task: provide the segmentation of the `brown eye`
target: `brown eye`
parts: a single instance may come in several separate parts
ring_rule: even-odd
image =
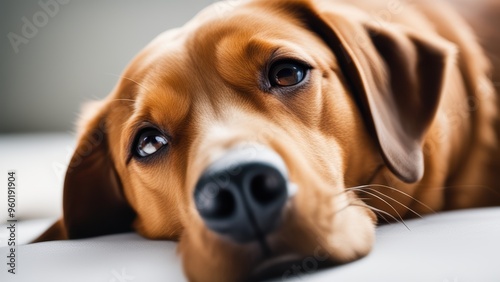
[[[161,149],[168,144],[167,138],[163,135],[156,129],[148,129],[141,131],[137,140],[135,148],[136,154],[140,157],[146,157],[151,155],[155,153]]]
[[[293,62],[285,62],[287,63],[278,62],[273,65],[270,70],[269,75],[269,80],[272,86],[277,86],[284,87],[291,86],[295,85],[299,83],[304,79],[307,69],[302,64]]]

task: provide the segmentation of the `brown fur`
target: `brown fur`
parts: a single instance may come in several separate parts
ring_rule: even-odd
[[[352,1],[302,0],[274,1],[254,0],[221,9],[221,4],[208,8],[183,27],[160,35],[134,59],[109,97],[93,107],[94,111],[83,123],[77,149],[67,172],[64,196],[64,217],[37,241],[79,238],[132,230],[148,238],[179,240],[179,249],[187,276],[194,281],[216,281],[239,280],[249,275],[264,259],[255,244],[238,244],[222,239],[205,227],[193,204],[193,187],[203,170],[230,147],[243,142],[263,144],[281,154],[290,172],[290,179],[298,185],[298,192],[285,208],[282,226],[269,238],[274,256],[292,253],[305,257],[320,254],[334,262],[349,262],[367,254],[373,243],[377,211],[380,218],[394,219],[441,210],[499,204],[498,160],[496,124],[497,110],[496,94],[491,79],[497,61],[485,55],[469,25],[449,5],[416,1]],[[298,58],[312,65],[308,83],[290,93],[276,92],[259,86],[262,73],[273,56]],[[159,127],[172,136],[168,153],[152,162],[142,163],[129,156],[134,135],[145,121]],[[488,43],[488,52],[500,49]],[[488,1],[480,1],[482,5],[493,5]]]

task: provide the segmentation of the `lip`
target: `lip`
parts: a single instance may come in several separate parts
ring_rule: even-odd
[[[298,274],[296,273],[297,269],[301,269],[301,270],[302,274],[310,273],[313,271],[317,271],[329,267],[333,267],[337,264],[329,260],[321,261],[316,261],[316,267],[308,271],[303,270],[302,268],[305,262],[312,258],[307,256],[292,253],[281,255],[267,259],[263,261],[255,267],[246,281],[275,281],[287,277],[293,277]]]
[[[290,269],[293,265],[302,262],[303,256],[296,254],[286,254],[267,259],[258,264],[251,273],[247,281],[260,281],[267,280],[280,277],[286,270]]]

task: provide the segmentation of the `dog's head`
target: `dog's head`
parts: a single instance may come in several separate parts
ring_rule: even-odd
[[[233,1],[231,7],[211,6],[184,27],[163,33],[141,52],[130,65],[109,98],[92,106],[93,111],[84,121],[78,145],[65,178],[64,221],[68,238],[79,238],[124,231],[132,229],[149,238],[180,240],[179,249],[187,275],[193,280],[234,280],[247,276],[278,258],[286,256],[302,259],[309,270],[324,262],[347,262],[365,255],[372,247],[376,217],[350,187],[369,183],[386,167],[401,181],[414,182],[422,178],[424,166],[422,143],[438,104],[449,52],[445,44],[436,39],[424,38],[405,29],[371,23],[364,14],[338,4],[319,5],[306,1],[256,1],[239,3]]]

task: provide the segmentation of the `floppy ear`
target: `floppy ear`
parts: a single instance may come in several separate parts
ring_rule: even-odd
[[[375,135],[386,164],[396,176],[406,182],[416,182],[422,178],[424,170],[423,143],[425,135],[435,116],[449,68],[454,57],[453,46],[448,42],[436,37],[424,36],[389,23],[379,26],[358,15],[349,16],[341,15],[322,6],[320,12],[307,1],[294,1],[286,4],[301,16],[307,27],[319,35],[329,46],[335,54],[370,130]]]
[[[109,141],[106,134],[107,129],[105,113],[98,113],[87,124],[82,133],[73,156],[68,167],[64,184],[63,209],[63,219],[68,239],[82,238],[107,234],[123,232],[131,230],[131,224],[135,215],[133,211],[128,204],[123,194],[120,180],[115,170],[114,164],[109,149]]]
[[[105,119],[106,113],[101,112],[102,107],[96,103],[92,103],[85,106],[83,111],[84,115],[82,128],[76,149],[68,167],[64,183],[63,210],[63,217],[32,242],[39,242],[52,240],[75,239],[131,231],[131,225],[135,214],[123,195],[120,180],[115,170],[113,161],[110,153]]]

